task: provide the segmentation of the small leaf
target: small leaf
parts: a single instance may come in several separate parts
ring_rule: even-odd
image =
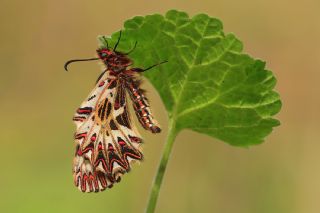
[[[261,143],[274,127],[279,125],[279,121],[271,117],[281,109],[281,102],[278,94],[273,89],[277,81],[271,71],[265,70],[265,62],[257,60],[242,52],[242,43],[232,34],[225,35],[222,28],[222,24],[218,19],[212,18],[205,14],[200,14],[190,18],[183,12],[171,10],[164,16],[156,14],[143,17],[138,16],[126,21],[124,25],[123,36],[117,50],[125,52],[130,50],[137,40],[138,44],[136,49],[130,56],[135,62],[135,67],[147,67],[165,60],[169,62],[146,72],[145,77],[149,79],[159,93],[171,119],[175,119],[177,130],[189,129],[218,138],[230,144],[238,146],[246,146]],[[118,39],[119,31],[109,39],[109,43],[114,45]],[[106,45],[100,36],[102,46]]]

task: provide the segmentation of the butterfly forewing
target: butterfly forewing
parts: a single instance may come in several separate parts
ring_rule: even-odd
[[[141,160],[143,156],[140,149],[141,138],[137,131],[132,127],[129,114],[125,92],[125,82],[121,79],[109,76],[107,71],[98,82],[93,90],[85,101],[84,101],[76,112],[73,119],[77,126],[77,130],[75,134],[76,150],[73,169],[74,175],[74,182],[79,189],[84,192],[101,191],[111,186],[120,180],[121,175],[129,171],[131,163],[137,160]]]

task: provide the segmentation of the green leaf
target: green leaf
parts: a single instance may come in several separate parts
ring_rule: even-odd
[[[177,130],[189,129],[218,138],[230,144],[238,146],[246,146],[261,143],[274,127],[279,125],[279,121],[271,117],[281,109],[281,102],[278,94],[273,89],[277,81],[271,71],[265,70],[265,62],[253,58],[246,54],[242,53],[243,45],[233,34],[224,34],[221,21],[204,14],[200,14],[190,18],[183,12],[171,10],[164,16],[157,14],[143,17],[138,16],[126,21],[124,25],[123,35],[117,51],[128,51],[138,42],[137,48],[130,56],[135,62],[134,66],[144,68],[165,60],[170,61],[144,73],[159,93],[171,119],[175,121]],[[109,45],[115,45],[120,32],[115,32],[109,40]],[[105,41],[100,37],[101,46],[106,47]]]

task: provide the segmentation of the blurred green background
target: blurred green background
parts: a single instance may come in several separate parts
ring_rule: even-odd
[[[273,71],[279,81],[276,88],[280,93],[283,101],[282,111],[277,116],[283,125],[275,129],[262,145],[252,147],[248,149],[232,147],[215,139],[189,131],[184,131],[179,135],[166,173],[156,212],[208,212],[233,213],[320,213],[320,131],[319,127],[320,113],[319,83],[320,75],[320,0],[295,1],[283,0],[246,0],[242,1],[220,0],[173,0],[97,1],[1,0],[0,17],[1,26],[0,30],[1,42],[0,54],[1,66],[0,89],[1,110],[0,137],[1,146],[0,201],[0,212],[7,212],[143,212],[165,139],[167,124],[166,112],[157,93],[147,81],[143,85],[148,91],[154,113],[165,130],[159,135],[152,135],[139,128],[146,142],[144,146],[145,160],[141,165],[135,165],[131,173],[124,176],[122,182],[110,190],[96,194],[82,194],[73,185],[71,167],[74,150],[73,137],[75,127],[71,119],[75,110],[88,94],[101,70],[101,66],[94,62],[74,64],[69,74],[63,71],[63,64],[67,59],[93,57],[97,46],[96,36],[100,34],[108,35],[122,27],[124,21],[132,16],[166,12],[173,8],[186,11],[191,15],[204,12],[223,21],[225,32],[234,32],[244,43],[245,51],[253,56],[267,61],[267,67]]]

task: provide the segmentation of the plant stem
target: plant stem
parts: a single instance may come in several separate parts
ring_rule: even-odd
[[[170,122],[169,129],[169,130],[166,143],[163,152],[156,176],[154,180],[147,207],[146,212],[147,213],[153,213],[155,210],[156,205],[160,190],[160,189],[165,172],[170,155],[171,152],[173,147],[174,141],[177,135],[175,119],[170,119],[169,124]]]

